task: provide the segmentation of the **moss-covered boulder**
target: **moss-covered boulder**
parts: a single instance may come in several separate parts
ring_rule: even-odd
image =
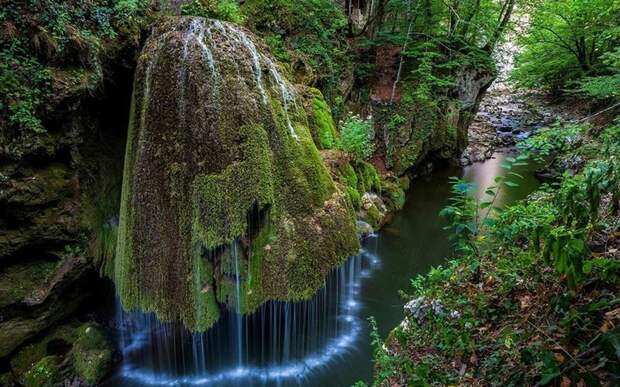
[[[59,358],[56,356],[46,356],[33,365],[31,369],[25,374],[24,387],[51,387],[56,386],[59,382],[60,376],[58,370]]]
[[[332,180],[313,141],[303,103],[297,89],[287,81],[278,64],[266,54],[251,34],[231,24],[192,17],[163,19],[154,29],[140,57],[136,73],[133,105],[128,138],[114,279],[124,307],[155,312],[161,320],[181,320],[191,330],[205,330],[218,320],[221,308],[239,308],[247,314],[267,300],[295,300],[309,297],[324,284],[324,275],[358,249],[353,210]]]
[[[61,374],[63,379],[72,379],[76,377],[81,381],[89,385],[96,385],[110,371],[112,364],[113,345],[98,325],[91,323],[81,323],[74,321],[57,327],[48,332],[44,336],[21,347],[9,360],[10,373],[20,385],[47,385],[48,381],[54,385],[59,382],[58,378]]]
[[[112,365],[112,357],[113,349],[111,343],[98,327],[92,324],[86,324],[78,328],[77,339],[73,345],[72,352],[72,363],[76,374],[83,380],[90,385],[94,385],[100,381],[110,370]]]
[[[8,356],[22,344],[66,318],[77,309],[86,296],[83,291],[85,283],[92,280],[88,275],[89,263],[81,257],[64,256],[60,261],[50,261],[46,259],[31,260],[10,266],[0,273],[0,344],[0,358]]]

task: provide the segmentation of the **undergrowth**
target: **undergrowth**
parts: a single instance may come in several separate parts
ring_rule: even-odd
[[[412,289],[406,298],[422,300],[428,305],[439,303],[446,312],[429,312],[422,320],[411,315],[384,341],[374,334],[376,373],[375,385],[482,385],[501,386],[546,385],[615,385],[618,381],[620,353],[620,300],[617,292],[620,281],[620,218],[618,208],[620,197],[620,127],[617,123],[596,134],[585,125],[555,126],[544,130],[522,145],[523,155],[512,163],[522,163],[537,159],[556,166],[578,153],[584,161],[561,174],[524,200],[506,208],[495,207],[494,200],[500,181],[487,192],[490,201],[478,202],[471,197],[467,183],[455,179],[452,204],[441,213],[449,219],[457,254],[455,259],[412,280]],[[518,184],[518,177],[511,176],[512,185]],[[511,189],[504,179],[502,189]]]

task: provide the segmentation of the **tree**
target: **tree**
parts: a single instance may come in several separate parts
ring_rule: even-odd
[[[601,75],[607,71],[602,59],[606,53],[610,51],[620,43],[620,0],[536,0],[525,7],[525,12],[529,15],[530,21],[529,32],[520,43],[526,48],[518,60],[518,67],[513,77],[522,85],[529,87],[544,87],[558,93],[572,82],[587,76]]]

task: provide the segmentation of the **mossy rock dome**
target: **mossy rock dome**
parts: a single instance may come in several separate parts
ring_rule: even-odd
[[[221,310],[239,307],[243,313],[250,313],[266,300],[297,300],[307,298],[323,285],[326,274],[358,249],[353,211],[343,194],[336,188],[313,142],[306,113],[295,86],[288,82],[279,65],[265,53],[253,35],[231,24],[194,17],[175,17],[165,19],[155,26],[140,56],[136,72],[125,164],[121,212],[114,278],[124,308],[155,312],[161,320],[180,320],[191,330],[205,330],[218,320]]]

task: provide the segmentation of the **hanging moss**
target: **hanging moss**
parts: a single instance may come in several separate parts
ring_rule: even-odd
[[[404,207],[406,198],[405,190],[400,183],[399,179],[395,181],[387,178],[382,181],[382,194],[384,201],[386,205],[390,211],[400,210]]]
[[[141,55],[137,69],[128,138],[114,278],[124,307],[155,312],[161,320],[181,320],[192,330],[206,330],[218,320],[222,308],[237,308],[236,275],[240,280],[241,311],[250,312],[267,300],[284,300],[308,298],[324,283],[325,274],[358,249],[353,211],[330,177],[310,134],[307,116],[297,90],[286,80],[277,64],[252,43],[253,37],[233,25],[199,18],[167,18],[156,26]]]
[[[361,160],[357,160],[352,162],[353,168],[357,176],[357,187],[359,192],[372,192],[381,193],[381,180],[379,175],[375,167],[371,164],[367,162]]]
[[[308,109],[309,113],[309,120],[311,133],[316,146],[320,149],[330,149],[334,146],[337,136],[337,132],[331,110],[320,91],[314,88],[309,88],[309,93],[311,101],[310,105]]]
[[[338,169],[339,180],[343,185],[350,201],[355,210],[359,210],[361,205],[361,197],[366,192],[370,192],[381,193],[381,179],[375,167],[370,163],[360,160],[347,161],[341,164]]]

